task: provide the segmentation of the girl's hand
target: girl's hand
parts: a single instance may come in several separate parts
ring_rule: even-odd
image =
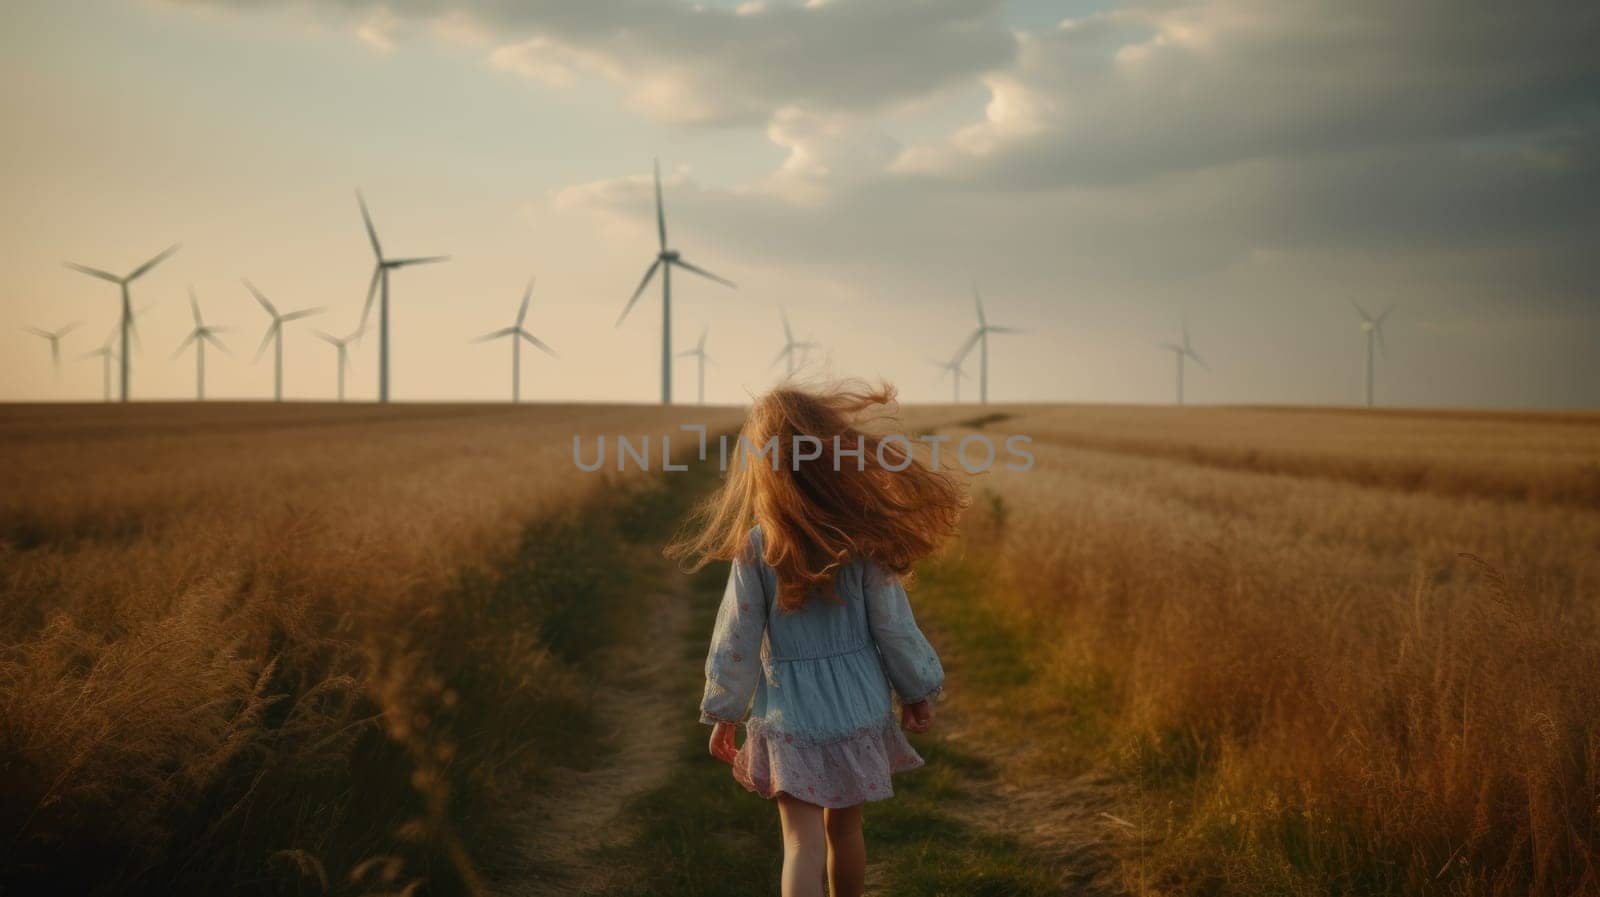
[[[714,725],[709,742],[709,749],[712,756],[730,765],[734,764],[737,753],[737,748],[735,744],[735,731],[737,727],[725,722],[718,722]]]
[[[902,723],[905,728],[914,733],[924,733],[931,727],[934,717],[934,712],[931,702],[926,699],[915,704],[904,705],[902,711]]]

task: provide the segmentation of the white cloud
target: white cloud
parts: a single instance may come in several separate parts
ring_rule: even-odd
[[[401,23],[383,7],[377,7],[372,10],[356,28],[355,33],[359,40],[376,50],[385,53],[393,51],[397,44]]]

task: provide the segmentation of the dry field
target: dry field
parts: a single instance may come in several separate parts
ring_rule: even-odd
[[[982,477],[961,560],[933,570],[927,580],[968,582],[982,612],[1004,620],[1027,658],[1019,686],[999,691],[990,724],[1030,748],[1031,762],[1010,773],[1032,788],[1106,766],[1130,786],[1124,813],[1124,881],[1130,891],[1157,893],[1407,893],[1553,895],[1600,892],[1600,415],[1477,414],[1240,409],[1001,407],[985,422],[966,409],[921,409],[910,420],[958,435],[971,426],[1034,437],[1037,468]]]
[[[961,543],[924,570],[912,598],[952,665],[946,728],[921,743],[931,767],[869,819],[877,879],[892,895],[1043,894],[1094,877],[1094,893],[1566,895],[1600,889],[1600,417],[1247,409],[971,406],[909,408],[906,428],[1031,435],[1036,469],[980,475]],[[139,405],[0,410],[0,891],[307,894],[472,893],[517,875],[517,842],[540,836],[516,815],[531,794],[573,784],[607,738],[589,706],[604,651],[654,644],[660,676],[608,683],[684,707],[683,724],[638,756],[677,764],[651,793],[608,800],[633,823],[598,861],[626,883],[603,894],[761,894],[777,860],[772,814],[707,758],[692,712],[704,635],[721,583],[697,577],[690,620],[666,647],[629,621],[645,595],[685,594],[649,555],[708,476],[681,478],[672,502],[656,501],[661,478],[575,473],[570,459],[572,435],[661,432],[686,419],[734,427],[737,413],[627,407]],[[522,883],[556,880],[525,868]]]
[[[0,864],[0,891],[380,893],[426,878],[441,892],[477,885],[478,846],[494,842],[496,792],[513,800],[543,753],[560,752],[558,718],[580,728],[582,663],[604,594],[627,571],[614,530],[635,475],[577,473],[571,462],[572,436],[657,433],[709,414],[620,406],[507,406],[143,405],[3,408],[0,413]]]

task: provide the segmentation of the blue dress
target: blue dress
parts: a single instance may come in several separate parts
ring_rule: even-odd
[[[776,572],[761,559],[764,544],[759,527],[752,530],[743,556],[735,560],[719,610],[706,663],[706,684],[701,707],[701,722],[747,722],[746,738],[734,765],[734,777],[747,788],[769,799],[781,792],[824,807],[845,807],[893,796],[889,775],[924,764],[901,732],[890,690],[905,704],[931,698],[943,685],[941,661],[917,625],[899,578],[869,560],[857,559],[838,572],[838,601],[814,596],[799,611],[787,612],[776,606]]]

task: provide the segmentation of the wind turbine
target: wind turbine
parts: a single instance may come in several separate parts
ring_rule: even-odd
[[[963,369],[963,356],[959,355],[947,361],[940,361],[936,359],[929,359],[931,364],[941,370],[936,382],[940,382],[947,376],[952,377],[953,387],[953,402],[959,404],[961,380],[971,378]]]
[[[1184,322],[1182,332],[1182,345],[1169,342],[1159,345],[1163,349],[1174,352],[1176,370],[1177,404],[1181,406],[1184,402],[1184,363],[1186,358],[1191,359],[1205,370],[1210,369],[1199,355],[1194,352],[1191,344],[1187,322]]]
[[[357,191],[358,202],[375,256],[375,265],[358,332],[364,331],[372,305],[381,285],[381,300],[379,307],[379,402],[388,402],[390,393],[389,374],[389,271],[403,267],[447,261],[451,256],[414,257],[391,259],[384,256],[373,222],[362,195]]]
[[[254,360],[259,361],[270,343],[275,344],[275,378],[274,401],[282,402],[283,357],[282,344],[284,324],[320,313],[325,309],[319,308],[311,308],[282,313],[249,281],[242,282],[272,318],[272,322],[267,329]]]
[[[657,257],[645,273],[637,288],[617,320],[616,326],[620,327],[659,268],[662,275],[662,313],[661,386],[662,404],[670,404],[672,396],[671,341],[671,268],[676,266],[732,288],[737,288],[734,283],[685,261],[678,250],[668,249],[658,159],[654,167],[654,177],[659,245]]]
[[[191,344],[195,345],[197,373],[196,401],[205,401],[205,358],[206,346],[208,342],[225,352],[232,354],[215,335],[231,328],[205,325],[197,299],[192,286],[189,291],[194,327],[191,332],[176,349],[173,355],[174,360]]]
[[[978,325],[954,359],[959,365],[974,346],[980,347],[980,403],[987,405],[988,359],[988,337],[991,333],[1014,334],[1024,331],[1008,326],[992,325],[987,322],[983,304],[977,283],[974,281],[973,289]]]
[[[340,403],[345,401],[345,383],[348,360],[347,348],[350,343],[358,340],[363,334],[363,328],[359,326],[357,330],[342,338],[336,337],[320,330],[315,331],[316,336],[335,347],[337,354],[337,399]]]
[[[494,331],[477,338],[473,342],[485,342],[508,337],[512,339],[512,403],[520,402],[520,349],[523,339],[555,359],[559,357],[553,349],[526,330],[523,325],[529,308],[535,278],[530,278],[513,326]]]
[[[1375,317],[1369,314],[1366,309],[1353,300],[1349,300],[1362,319],[1361,327],[1365,337],[1365,401],[1367,407],[1372,407],[1374,403],[1374,341],[1378,349],[1386,359],[1386,348],[1383,336],[1382,326],[1384,321],[1396,309],[1396,304],[1391,303],[1382,313]]]
[[[76,322],[52,331],[30,326],[23,328],[24,330],[49,341],[52,363],[55,376],[59,379],[60,373],[60,342],[62,338],[79,327],[82,323]]]
[[[708,325],[703,325],[702,332],[694,349],[688,350],[678,353],[678,357],[696,357],[698,361],[698,381],[697,404],[705,405],[705,368],[707,363],[712,361],[711,357],[705,352],[705,346],[708,333]]]
[[[785,344],[769,366],[775,366],[780,361],[786,361],[786,376],[793,376],[798,366],[803,366],[803,361],[796,358],[795,351],[799,350],[803,353],[820,345],[813,340],[796,341],[791,325],[785,309],[780,309],[785,337]]]
[[[133,321],[129,287],[132,282],[145,274],[178,250],[182,244],[175,244],[144,263],[125,276],[119,277],[106,271],[70,262],[62,263],[68,268],[118,285],[121,293],[121,347],[118,355],[121,365],[121,401],[128,402],[130,397],[129,339]]]
[[[111,372],[111,366],[117,355],[114,345],[120,325],[112,327],[100,348],[84,354],[82,358],[89,358],[100,357],[102,364],[103,394],[103,401],[108,403],[112,401]]]

